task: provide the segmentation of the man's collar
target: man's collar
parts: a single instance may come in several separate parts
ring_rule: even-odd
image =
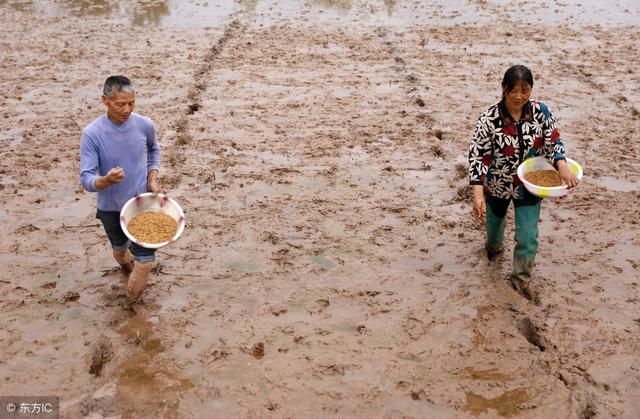
[[[514,123],[515,121],[511,116],[506,106],[504,97],[498,104],[499,114],[504,126]],[[533,108],[531,105],[531,101],[527,101],[523,107],[522,114],[520,119],[524,121],[531,122],[533,119]]]

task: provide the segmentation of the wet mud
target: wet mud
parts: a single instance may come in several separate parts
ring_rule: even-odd
[[[618,1],[601,13],[603,22],[590,20],[590,3],[562,5],[544,1],[535,15],[533,6],[486,1],[447,2],[308,2],[289,12],[271,2],[243,1],[221,12],[207,25],[162,24],[170,18],[121,23],[115,15],[76,11],[45,12],[31,2],[0,1],[0,65],[5,76],[0,81],[0,219],[6,229],[0,244],[0,376],[3,394],[58,395],[62,417],[261,417],[413,417],[632,418],[640,415],[640,256],[639,213],[634,204],[640,197],[638,27],[613,19],[625,7],[631,19],[639,13],[637,5]],[[483,226],[472,219],[465,171],[468,142],[479,113],[499,99],[501,74],[515,61],[527,63],[537,76],[533,95],[549,103],[571,157],[584,165],[583,183],[565,198],[543,202],[540,224],[540,247],[528,299],[508,282],[513,241],[513,213],[507,228],[506,252],[489,263],[483,251]],[[143,300],[132,305],[123,297],[126,278],[112,259],[107,239],[95,216],[95,196],[82,190],[77,176],[81,129],[104,111],[98,97],[106,75],[127,73],[138,86],[137,111],[155,120],[163,155],[159,181],[185,211],[187,226],[179,241],[161,249]]]

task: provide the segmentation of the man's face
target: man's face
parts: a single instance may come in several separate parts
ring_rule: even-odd
[[[124,123],[129,117],[135,106],[135,93],[129,93],[118,92],[110,94],[109,96],[102,95],[102,101],[107,107],[107,114],[110,120],[119,124]]]

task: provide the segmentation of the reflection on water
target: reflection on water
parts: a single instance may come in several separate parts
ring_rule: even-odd
[[[384,1],[387,11],[388,16],[392,16],[395,10],[397,4],[397,0],[384,0]]]
[[[29,10],[32,6],[32,1],[16,1],[0,0],[0,6],[8,6],[14,10],[19,11],[25,11]]]
[[[631,181],[623,179],[616,178],[612,176],[602,176],[600,177],[591,179],[593,182],[607,189],[618,192],[630,192],[640,190],[640,188],[636,182]]]
[[[168,15],[169,13],[169,8],[166,1],[161,1],[154,5],[148,5],[142,10],[134,12],[133,17],[133,24],[143,26],[147,24],[159,24],[163,16]]]
[[[619,0],[608,2],[597,0],[566,0],[562,5],[553,0],[547,0],[526,4],[503,0],[492,0],[502,11],[497,15],[481,5],[485,2],[471,2],[467,0],[436,0],[425,2],[410,0],[367,0],[355,2],[351,0],[319,0],[297,1],[260,0],[60,0],[0,0],[0,7],[7,7],[15,10],[59,17],[76,16],[95,16],[105,18],[115,23],[129,23],[135,25],[154,25],[204,27],[215,27],[240,14],[256,23],[269,26],[275,24],[304,21],[342,23],[346,24],[361,23],[397,25],[424,25],[427,21],[432,24],[492,23],[499,15],[511,19],[524,23],[554,23],[626,25],[635,25],[640,17],[639,0]]]
[[[160,24],[163,17],[170,14],[170,5],[168,0],[152,0],[142,3],[135,0],[122,1],[108,0],[77,0],[61,3],[54,3],[55,7],[59,9],[59,14],[66,14],[65,11],[73,16],[102,16],[115,18],[129,16],[132,24],[141,26],[151,24]]]
[[[478,380],[484,380],[502,382],[506,382],[512,380],[509,376],[500,372],[496,369],[481,370],[477,370],[472,367],[468,367],[464,369],[468,374],[472,378]]]
[[[473,393],[467,392],[467,404],[464,409],[476,416],[484,413],[488,413],[489,409],[495,409],[499,416],[509,417],[518,414],[520,408],[518,407],[529,400],[529,396],[524,388],[519,388],[506,392],[496,398],[490,399]]]
[[[70,1],[54,0],[0,0],[0,7],[7,6],[20,11],[31,11],[49,16],[64,17],[71,16],[75,17],[90,16],[107,18],[114,23],[128,23],[139,26],[152,25],[189,26],[216,26],[222,23],[234,13],[243,12],[253,16],[260,15],[265,22],[269,22],[280,17],[297,20],[311,8],[329,12],[334,17],[350,15],[353,10],[353,0],[312,0],[308,3],[302,2],[281,2],[277,0],[155,0],[74,0]],[[396,7],[397,0],[383,0],[390,16]]]
[[[24,11],[34,11],[49,16],[65,17],[70,16],[79,17],[88,16],[105,17],[115,21],[126,21],[134,25],[157,25],[161,23],[163,18],[171,14],[171,0],[149,0],[142,2],[138,0],[127,0],[123,1],[113,0],[79,0],[67,1],[47,0],[43,1],[27,0],[0,0],[0,6],[8,6],[15,10]]]
[[[160,339],[154,336],[154,325],[143,313],[137,313],[118,331],[127,343],[135,345],[136,349],[128,353],[118,366],[119,375],[116,385],[116,397],[118,404],[125,412],[124,417],[162,417],[158,413],[164,413],[163,417],[177,417],[182,393],[193,388],[193,384],[186,378],[175,370],[167,359],[160,359],[165,349]]]
[[[347,11],[350,10],[352,6],[352,2],[349,0],[316,0],[313,2],[321,6],[326,7],[335,8]]]
[[[236,0],[239,5],[245,10],[249,12],[255,12],[258,4],[259,0]]]

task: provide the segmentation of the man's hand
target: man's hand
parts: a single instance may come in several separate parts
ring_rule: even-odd
[[[575,175],[570,171],[567,164],[565,160],[558,160],[557,164],[559,175],[563,181],[568,187],[570,189],[578,185],[579,181]]]
[[[101,190],[113,185],[119,183],[124,179],[125,175],[123,169],[119,167],[111,168],[106,175],[101,177],[96,180],[95,185],[96,189]]]
[[[163,191],[157,179],[158,171],[156,170],[152,170],[148,173],[147,180],[147,190],[155,195]]]
[[[473,185],[473,195],[472,199],[473,211],[474,216],[479,220],[484,221],[486,214],[486,203],[484,197],[484,191],[482,185]]]

